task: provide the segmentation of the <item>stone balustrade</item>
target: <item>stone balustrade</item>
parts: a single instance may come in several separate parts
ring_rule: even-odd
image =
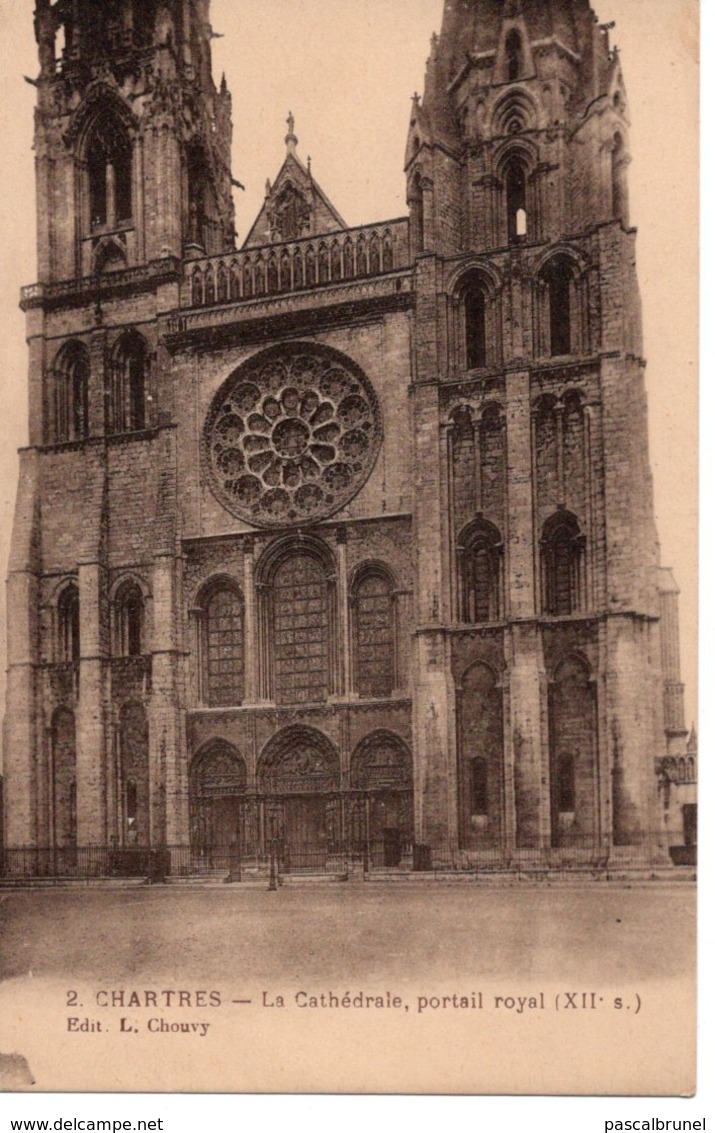
[[[408,219],[402,218],[375,225],[365,226],[296,241],[255,247],[232,253],[192,261],[186,264],[182,292],[182,307],[202,307],[250,300],[265,296],[285,294],[350,280],[385,274],[409,265]]]

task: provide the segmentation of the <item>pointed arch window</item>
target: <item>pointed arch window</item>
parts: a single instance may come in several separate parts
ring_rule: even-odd
[[[471,282],[464,293],[463,303],[466,356],[467,369],[475,369],[487,366],[486,300],[486,296],[483,288],[478,282]]]
[[[376,565],[359,573],[353,585],[352,596],[353,622],[355,646],[355,684],[359,697],[387,697],[392,694],[396,681],[395,619],[392,581],[386,571]]]
[[[188,201],[188,239],[190,243],[200,248],[208,255],[220,253],[223,249],[214,180],[206,155],[200,146],[195,145],[190,148],[187,159]]]
[[[100,115],[90,135],[86,152],[90,221],[92,227],[113,227],[130,221],[132,217],[132,145],[126,130],[115,114],[108,111]]]
[[[541,545],[543,596],[544,612],[551,616],[567,616],[578,612],[582,605],[582,572],[585,543],[575,516],[565,511],[554,516],[545,524]]]
[[[572,341],[573,335],[572,298],[573,272],[571,263],[563,257],[558,257],[550,262],[544,270],[544,279],[546,284],[548,297],[549,352],[552,357],[556,357],[571,354],[573,347]]]
[[[129,332],[120,337],[113,351],[110,368],[110,384],[107,427],[109,433],[121,433],[140,430],[146,427],[146,391],[149,361],[147,345],[142,336],[135,332]]]
[[[144,599],[137,583],[129,582],[120,588],[116,596],[114,606],[114,652],[115,656],[131,657],[140,656],[143,652],[144,622]]]
[[[527,171],[523,160],[517,156],[513,156],[509,161],[505,171],[504,178],[506,197],[507,223],[508,242],[512,244],[517,243],[525,239],[529,231],[529,219],[527,213]]]
[[[54,373],[54,396],[52,440],[58,443],[84,439],[89,434],[89,403],[88,398],[90,365],[88,352],[85,346],[78,342],[66,344],[59,354]]]
[[[298,552],[289,555],[281,561],[274,573],[272,591],[274,681],[276,702],[284,704],[321,702],[326,700],[331,690],[331,656],[332,632],[331,599],[324,565],[317,557]]]
[[[79,592],[77,587],[72,583],[65,587],[59,598],[57,607],[58,653],[58,659],[63,662],[77,663],[80,658],[80,613]]]
[[[230,580],[223,580],[212,585],[203,595],[200,604],[201,700],[210,707],[233,706],[240,705],[244,698],[244,602],[240,591]]]
[[[502,616],[501,586],[501,559],[502,541],[498,531],[494,525],[484,520],[478,520],[466,530],[461,543],[460,553],[461,561],[461,592],[462,600],[461,621],[472,624],[479,624],[498,620]]]
[[[337,645],[337,609],[335,564],[329,549],[323,544],[306,536],[299,542],[287,541],[273,547],[258,568],[257,576],[260,643],[259,695],[280,704],[304,704],[324,702],[342,686],[342,670]]]
[[[518,79],[522,72],[522,42],[520,33],[516,29],[512,29],[508,34],[506,39],[505,48],[507,64],[507,78],[510,82]]]

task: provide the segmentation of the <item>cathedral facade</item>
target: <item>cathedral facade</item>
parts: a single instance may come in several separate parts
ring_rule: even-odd
[[[230,93],[211,74],[209,0],[36,0],[35,26],[40,58],[35,128],[39,282],[22,291],[30,355],[29,446],[23,450],[9,576],[9,664],[5,762],[6,842],[10,847],[188,846],[197,863],[222,849],[260,859],[270,843],[319,856],[348,845],[387,867],[437,860],[444,849],[498,863],[583,853],[627,859],[663,842],[657,761],[685,748],[674,586],[661,587],[649,463],[635,241],[628,210],[629,109],[619,60],[586,0],[446,0],[441,34],[433,38],[423,94],[412,101],[405,159],[407,216],[351,229],[301,159],[293,119],[288,119],[285,160],[245,241],[237,246],[232,202]]]

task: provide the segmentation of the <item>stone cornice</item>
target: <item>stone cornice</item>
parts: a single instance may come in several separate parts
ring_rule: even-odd
[[[190,313],[171,315],[163,342],[172,353],[185,349],[219,350],[238,344],[258,343],[314,332],[376,318],[395,312],[411,310],[415,304],[409,278],[390,277],[339,285],[319,293],[311,292],[230,305],[222,308],[197,309]],[[396,282],[403,284],[398,292]]]
[[[103,300],[152,291],[162,284],[181,281],[181,261],[174,257],[166,257],[145,265],[103,275],[96,275],[50,283],[37,283],[21,288],[20,306],[23,311],[38,309],[49,311],[65,308],[84,307]]]

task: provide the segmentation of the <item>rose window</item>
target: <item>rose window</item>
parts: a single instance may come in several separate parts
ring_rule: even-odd
[[[262,355],[237,371],[220,389],[206,423],[205,444],[213,489],[225,506],[238,516],[258,525],[297,523],[333,514],[357,492],[371,471],[381,439],[380,415],[376,398],[366,378],[348,360],[326,349],[312,349],[300,346]]]

